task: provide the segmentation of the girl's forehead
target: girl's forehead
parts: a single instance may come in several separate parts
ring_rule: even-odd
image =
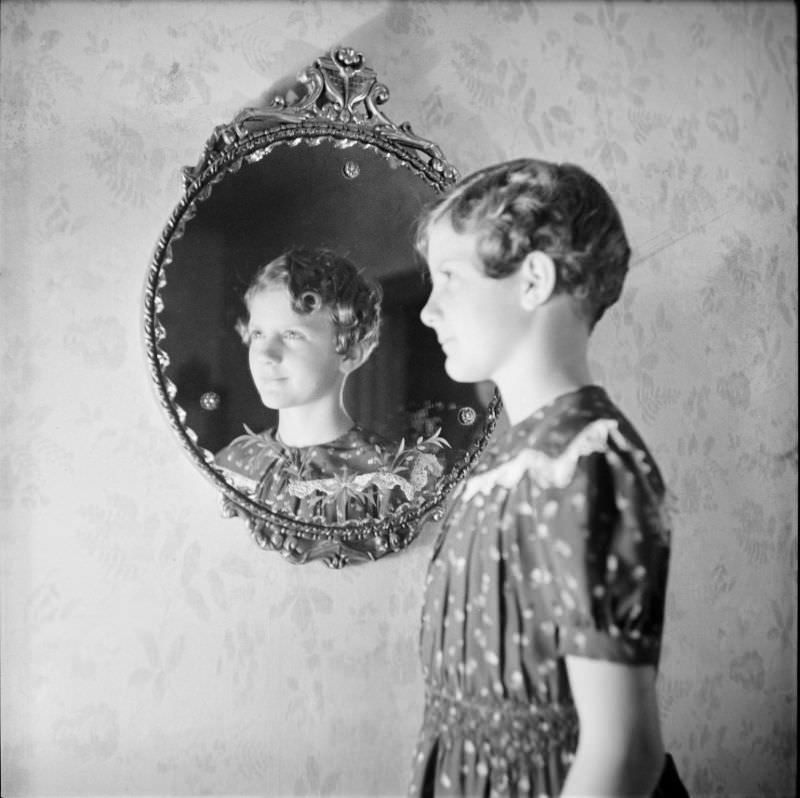
[[[297,326],[320,328],[332,326],[333,322],[330,313],[324,312],[326,309],[323,305],[307,313],[300,313],[294,309],[291,296],[288,289],[281,284],[261,290],[251,297],[248,303],[250,322],[277,327],[289,324]]]
[[[456,231],[448,217],[441,217],[430,224],[428,232],[427,257],[429,267],[433,268],[450,260],[465,260],[474,261],[479,260],[478,246],[479,240],[478,233],[473,231]]]

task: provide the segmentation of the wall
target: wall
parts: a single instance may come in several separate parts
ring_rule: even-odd
[[[2,795],[396,795],[404,789],[423,696],[416,654],[417,621],[430,534],[403,556],[343,572],[291,565],[254,547],[240,523],[219,518],[217,498],[173,440],[149,385],[141,343],[141,291],[152,248],[180,194],[179,168],[195,161],[210,130],[338,41],[359,47],[393,92],[386,113],[438,142],[463,172],[500,159],[533,154],[583,163],[607,184],[619,203],[637,254],[623,300],[598,329],[592,355],[597,374],[648,438],[676,495],[677,515],[660,692],[666,738],[694,795],[786,796],[794,790],[796,738],[797,182],[795,11],[791,4],[711,4],[267,2],[5,2],[1,12],[2,234],[2,499]]]

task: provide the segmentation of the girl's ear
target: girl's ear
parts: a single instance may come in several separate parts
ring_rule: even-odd
[[[533,310],[548,301],[555,291],[556,285],[556,267],[551,257],[543,252],[537,250],[528,254],[524,259],[520,268],[521,288],[521,305],[526,310]]]
[[[371,354],[374,348],[374,344],[365,344],[361,341],[352,345],[348,353],[340,357],[339,370],[346,375],[354,371],[364,364]]]

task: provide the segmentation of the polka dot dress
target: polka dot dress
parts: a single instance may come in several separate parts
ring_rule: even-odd
[[[568,655],[632,664],[658,664],[669,555],[669,529],[664,510],[665,489],[655,464],[636,432],[599,386],[589,386],[560,397],[496,439],[451,504],[429,568],[422,621],[421,652],[426,688],[426,705],[409,794],[413,796],[558,796],[577,744],[578,724],[564,662]]]

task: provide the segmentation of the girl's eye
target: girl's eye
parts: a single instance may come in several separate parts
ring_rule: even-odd
[[[295,330],[286,330],[283,334],[283,338],[287,340],[298,340],[302,339],[302,335],[299,331]]]
[[[250,341],[260,340],[263,336],[263,332],[258,329],[253,330],[249,330],[248,334]]]

